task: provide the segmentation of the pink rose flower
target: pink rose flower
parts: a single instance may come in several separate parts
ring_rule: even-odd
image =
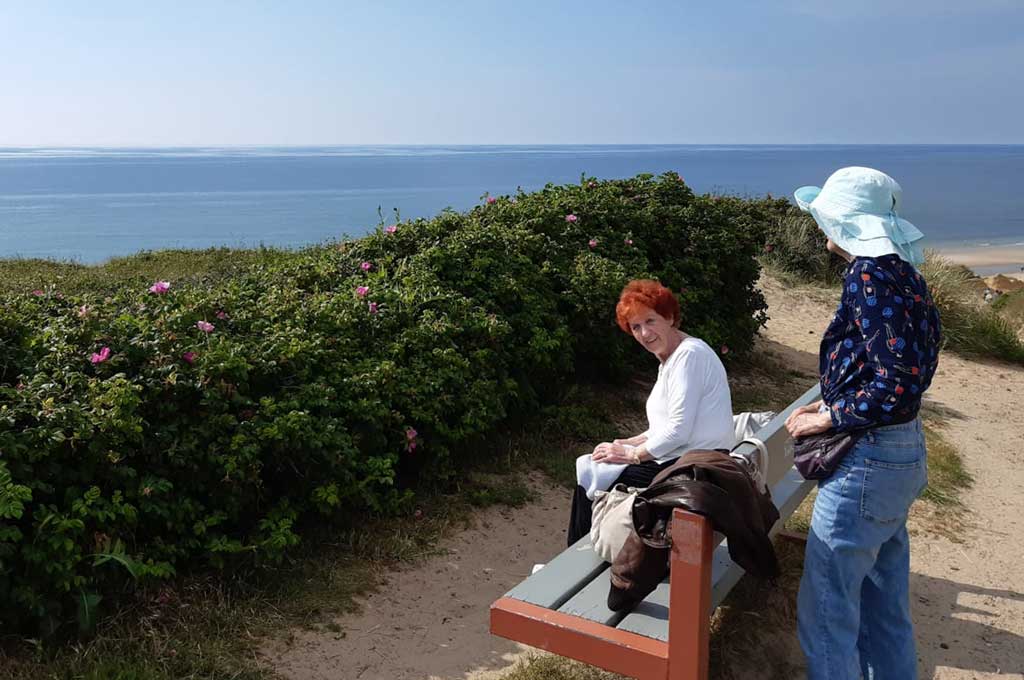
[[[90,309],[87,305],[82,305],[77,311],[77,316],[80,318],[84,318],[88,316]]]
[[[588,243],[589,247],[592,249],[597,247],[598,243],[597,239],[591,239]]]
[[[369,261],[365,261],[360,264],[360,269],[365,272],[367,272],[371,270],[372,269],[372,265]]]
[[[386,227],[385,227],[384,231],[388,234],[394,234],[397,230],[397,225],[390,225]]]
[[[574,223],[578,221],[578,216],[574,214],[570,214],[566,215],[565,220],[570,223]]]
[[[407,452],[412,453],[416,448],[417,444],[416,439],[418,436],[418,432],[410,426],[405,429],[405,433],[407,442],[406,448]]]
[[[358,297],[362,298],[366,296],[369,292],[369,288],[366,286],[358,286],[355,291]]]
[[[200,330],[205,333],[210,333],[216,328],[213,324],[203,320],[196,322],[196,327]]]
[[[627,237],[624,241],[625,245],[627,246],[631,246],[634,244],[633,243],[632,239],[628,238]]]
[[[182,359],[189,364],[194,364],[196,357],[197,359],[197,353],[189,351],[182,354]]]
[[[156,281],[149,289],[149,291],[155,294],[162,294],[167,293],[171,285],[168,281]]]
[[[368,309],[370,314],[377,314],[379,310],[378,309],[378,303],[374,302],[369,302],[368,305]]]
[[[589,181],[587,184],[588,187],[592,188],[597,186],[597,183],[593,181]]]
[[[491,204],[497,203],[497,199],[494,197],[490,196],[486,199],[486,203],[490,205]]]
[[[720,351],[722,355],[728,354],[730,350],[729,349],[727,345],[722,345]]]
[[[220,320],[226,320],[229,318],[228,314],[224,311],[223,310],[219,310],[216,314],[216,318]]]
[[[97,353],[92,353],[90,357],[91,363],[95,365],[102,363],[108,360],[111,354],[111,351],[109,347],[104,347]]]
[[[32,295],[38,297],[42,296],[44,295],[44,291],[37,289],[32,291]]]

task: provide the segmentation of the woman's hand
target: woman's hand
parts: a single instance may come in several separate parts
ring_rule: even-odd
[[[605,442],[596,446],[592,454],[592,460],[603,463],[616,464],[633,464],[639,462],[633,448],[614,442],[611,443]]]
[[[801,415],[818,412],[823,402],[820,400],[815,403],[803,406],[796,409],[790,414],[785,423],[786,428],[792,433],[791,426]]]
[[[817,434],[825,431],[832,427],[831,415],[828,411],[823,413],[795,413],[788,418],[786,422],[786,427],[791,436],[795,437],[802,437]]]
[[[647,434],[641,434],[628,438],[620,439],[616,439],[611,443],[615,444],[633,446],[638,446],[646,442],[647,438]]]

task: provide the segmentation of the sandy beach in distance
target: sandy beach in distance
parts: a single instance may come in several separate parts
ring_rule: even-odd
[[[987,276],[998,273],[1020,276],[1024,267],[1024,246],[989,246],[987,247],[939,247],[935,249],[942,255],[954,262],[965,265],[975,271],[979,276]]]

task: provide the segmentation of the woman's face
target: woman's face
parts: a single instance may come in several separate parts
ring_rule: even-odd
[[[674,319],[667,319],[650,308],[641,308],[627,318],[632,335],[645,349],[658,356],[661,360],[665,360],[678,345],[678,332],[673,323]]]

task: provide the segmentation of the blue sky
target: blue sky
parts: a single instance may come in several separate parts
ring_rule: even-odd
[[[573,143],[1024,143],[1024,4],[1018,0],[907,0],[711,2],[486,2],[344,2],[101,2],[6,3],[0,6],[0,146]]]

